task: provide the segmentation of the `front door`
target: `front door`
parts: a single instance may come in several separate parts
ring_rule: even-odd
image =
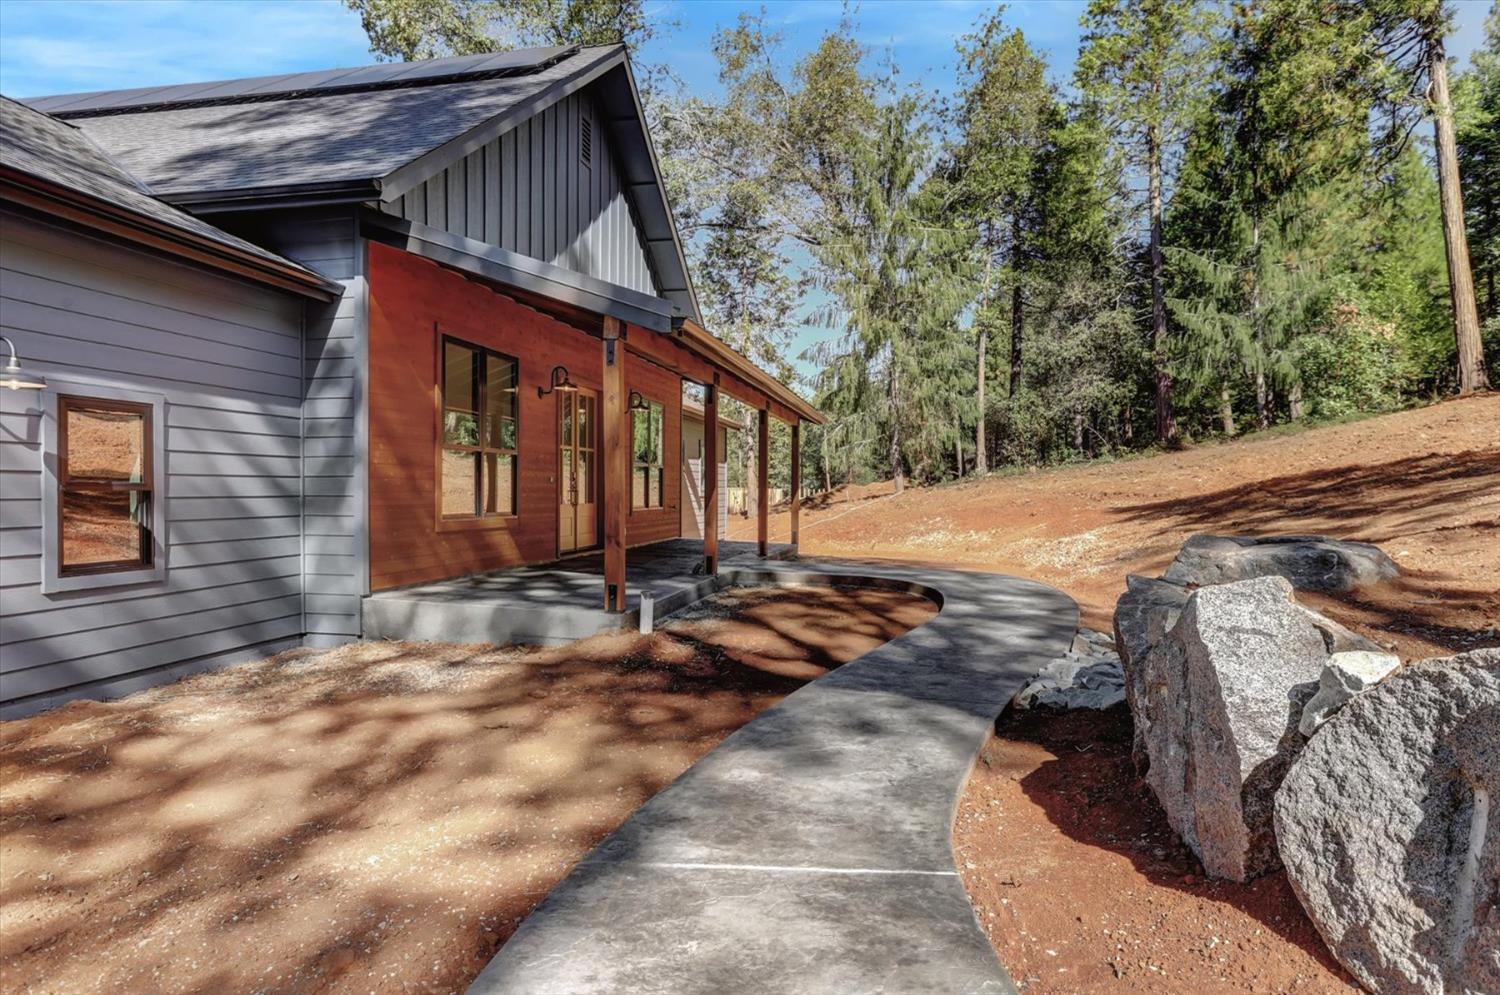
[[[574,391],[558,392],[560,425],[559,522],[559,553],[564,554],[598,545],[598,466],[596,449],[598,396],[595,392],[581,388]]]

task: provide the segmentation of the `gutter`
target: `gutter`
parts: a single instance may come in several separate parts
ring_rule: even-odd
[[[344,287],[288,260],[260,255],[211,238],[7,166],[0,166],[0,199],[41,214],[73,222],[97,234],[111,235],[168,254],[283,290],[322,301],[333,301],[341,297]]]

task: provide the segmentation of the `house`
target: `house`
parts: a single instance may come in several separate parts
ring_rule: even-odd
[[[190,672],[298,646],[326,647],[362,637],[365,599],[392,589],[600,551],[598,602],[611,613],[626,611],[628,549],[699,533],[706,570],[717,568],[719,531],[699,525],[723,489],[702,467],[721,461],[721,392],[758,410],[762,452],[772,416],[797,427],[822,418],[807,402],[704,329],[623,46],[542,49],[197,84],[5,101],[0,181],[0,325],[26,362],[46,376],[46,389],[0,391],[0,708],[17,715],[75,696],[112,696]],[[683,402],[684,384],[698,385],[702,412]]]

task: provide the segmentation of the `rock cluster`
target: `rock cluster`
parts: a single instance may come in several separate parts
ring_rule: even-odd
[[[1176,831],[1199,854],[1210,874],[1242,880],[1282,863],[1305,909],[1336,958],[1371,992],[1500,995],[1500,732],[1500,648],[1406,665],[1366,639],[1293,601],[1293,590],[1343,591],[1395,577],[1395,566],[1375,547],[1314,537],[1259,540],[1201,536],[1189,540],[1162,580],[1132,577],[1116,608],[1115,627],[1142,768]]]
[[[1071,648],[1064,656],[1047,662],[1036,676],[1014,696],[1013,703],[1019,710],[1041,705],[1065,709],[1106,709],[1125,701],[1124,678],[1119,655],[1108,635],[1081,628]]]
[[[1349,653],[1378,654],[1377,645],[1294,601],[1293,589],[1336,590],[1393,576],[1394,564],[1372,545],[1305,536],[1267,539],[1197,536],[1190,538],[1162,579],[1131,576],[1115,610],[1114,625],[1134,727],[1134,758],[1180,836],[1196,851],[1210,874],[1242,881],[1279,865],[1270,807],[1281,778],[1307,739],[1303,727],[1316,728],[1348,700],[1383,676],[1372,657],[1343,657]],[[1326,665],[1336,656],[1340,661],[1325,678]]]

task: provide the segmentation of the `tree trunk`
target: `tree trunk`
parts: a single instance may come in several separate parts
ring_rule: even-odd
[[[957,475],[960,480],[964,474],[964,465],[962,443],[962,435],[961,431],[955,435],[955,452]]]
[[[1020,239],[1020,223],[1018,214],[1014,214],[1012,221],[1012,262],[1011,325],[1009,398],[1015,399],[1021,380],[1022,364],[1023,298],[1016,247]]]
[[[896,358],[893,351],[891,358],[892,367],[888,387],[890,422],[889,458],[892,475],[894,493],[899,494],[904,491],[905,478],[901,450],[900,429],[899,378],[895,368]]]
[[[984,306],[980,310],[977,352],[977,395],[978,413],[976,431],[976,474],[983,475],[987,473],[986,418],[987,345],[988,341],[987,327],[983,321]],[[991,256],[987,253],[985,268],[985,289],[986,303],[990,297],[989,288],[992,266]]]
[[[1301,382],[1297,381],[1291,387],[1288,395],[1289,415],[1292,421],[1300,421],[1304,416],[1303,389]]]
[[[825,486],[825,493],[831,493],[833,489],[831,481],[831,468],[828,443],[829,427],[825,425],[820,432],[822,457]]]
[[[1226,436],[1232,437],[1237,434],[1237,427],[1233,408],[1232,393],[1229,383],[1226,379],[1221,385],[1220,394],[1220,413],[1222,429]]]
[[[1172,381],[1167,364],[1167,325],[1164,295],[1164,264],[1162,243],[1163,227],[1162,154],[1157,130],[1153,126],[1148,132],[1147,145],[1150,223],[1150,275],[1152,306],[1152,343],[1155,374],[1156,439],[1161,443],[1176,442],[1177,430],[1171,396]]]
[[[1075,450],[1081,453],[1084,452],[1085,440],[1085,421],[1084,414],[1080,411],[1075,411],[1074,416],[1074,436]]]
[[[1263,370],[1257,370],[1255,374],[1256,409],[1256,421],[1257,429],[1264,430],[1270,426],[1270,394],[1267,379]]]
[[[1460,395],[1489,388],[1479,327],[1473,279],[1466,236],[1463,204],[1444,44],[1434,24],[1428,42],[1430,58],[1430,95],[1434,120],[1442,217],[1457,345]]]

